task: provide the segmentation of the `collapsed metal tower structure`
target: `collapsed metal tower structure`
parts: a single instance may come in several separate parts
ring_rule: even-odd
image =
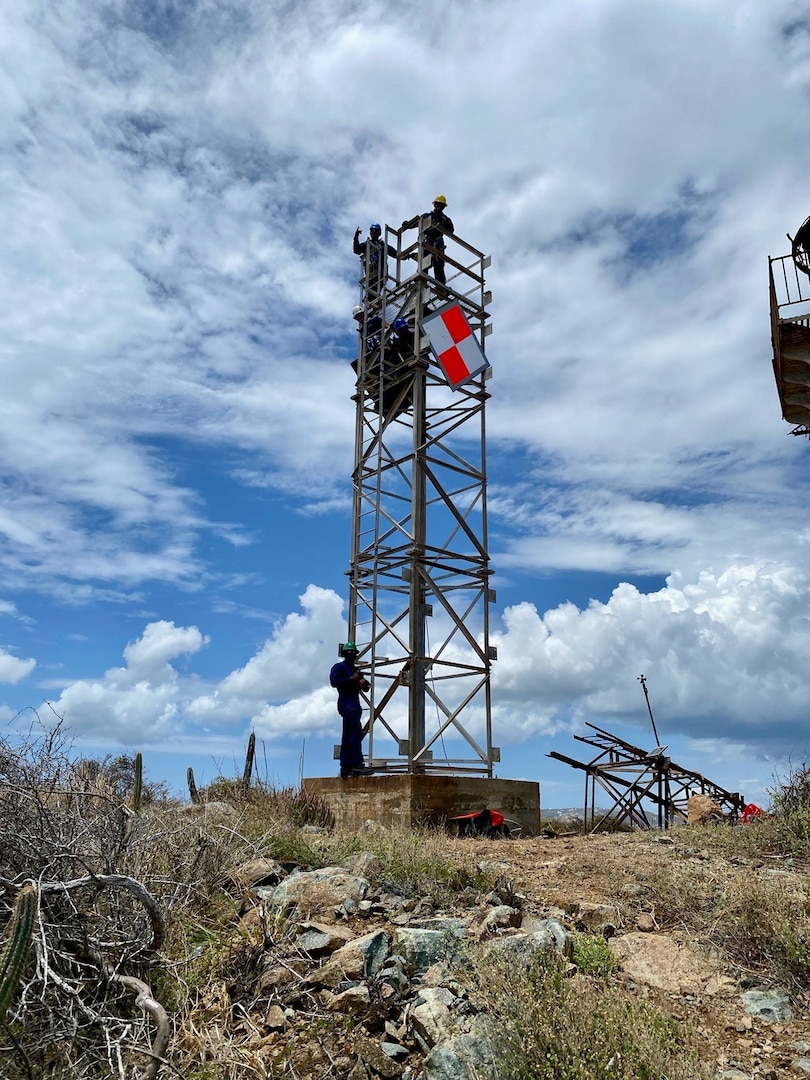
[[[793,239],[791,254],[769,258],[769,282],[773,367],[783,418],[794,426],[790,434],[810,436],[810,217],[802,225]]]
[[[588,723],[596,734],[592,736],[575,735],[574,739],[599,749],[599,754],[589,762],[582,762],[554,751],[549,756],[585,772],[584,820],[586,829],[593,833],[622,825],[646,829],[655,828],[666,829],[677,823],[687,822],[689,798],[698,794],[707,796],[719,806],[723,816],[735,821],[746,805],[742,794],[730,792],[697,773],[674,763],[666,754],[667,746],[659,746],[650,751],[645,751],[606,731]],[[596,801],[597,786],[613,800],[608,808],[597,809]]]
[[[489,644],[490,571],[487,538],[485,409],[489,366],[454,388],[432,352],[424,323],[453,304],[459,308],[481,351],[491,328],[487,306],[491,299],[483,276],[491,260],[456,235],[445,236],[446,249],[438,252],[420,220],[416,233],[385,226],[383,256],[374,277],[361,280],[357,363],[353,522],[349,595],[349,635],[358,645],[360,666],[370,683],[367,699],[368,764],[376,771],[473,774],[490,777],[500,752],[492,745],[490,670],[496,652]],[[393,323],[404,318],[413,334],[409,356],[393,348]],[[446,283],[439,282],[428,272],[435,258],[443,258]]]

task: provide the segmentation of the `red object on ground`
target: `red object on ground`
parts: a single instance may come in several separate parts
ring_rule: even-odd
[[[742,812],[741,819],[742,823],[745,824],[749,823],[758,817],[763,815],[764,811],[754,803],[750,803],[745,805]]]
[[[491,810],[486,811],[474,811],[466,814],[458,815],[448,819],[453,822],[466,821],[471,821],[478,818],[483,814],[488,814],[490,824],[495,827],[501,826],[505,820],[504,815],[497,811]]]

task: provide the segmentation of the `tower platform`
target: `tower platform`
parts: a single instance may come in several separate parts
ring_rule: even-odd
[[[795,256],[782,256],[769,259],[771,326],[773,353],[773,367],[783,418],[795,427],[791,434],[810,435],[810,282],[806,263],[797,264]]]
[[[538,834],[540,819],[540,787],[538,782],[452,775],[438,775],[395,773],[346,778],[332,777],[303,779],[303,790],[322,797],[331,808],[338,826],[349,829],[361,829],[369,819],[389,829],[406,831],[415,825],[443,824],[448,818],[483,809],[497,810],[509,820],[520,825],[524,836]]]

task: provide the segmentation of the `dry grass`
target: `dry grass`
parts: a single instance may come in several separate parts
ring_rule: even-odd
[[[477,992],[486,1000],[493,1023],[492,1036],[496,1046],[499,1080],[585,1080],[603,1078],[614,1080],[700,1080],[713,1074],[700,1064],[700,1048],[690,1031],[653,1005],[630,998],[604,978],[566,977],[565,962],[553,957],[539,955],[527,969],[497,961],[497,956],[476,960]]]

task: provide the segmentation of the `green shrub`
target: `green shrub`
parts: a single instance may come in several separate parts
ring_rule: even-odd
[[[616,958],[604,937],[581,933],[572,934],[573,942],[573,960],[580,974],[604,978],[608,977],[616,965]]]

